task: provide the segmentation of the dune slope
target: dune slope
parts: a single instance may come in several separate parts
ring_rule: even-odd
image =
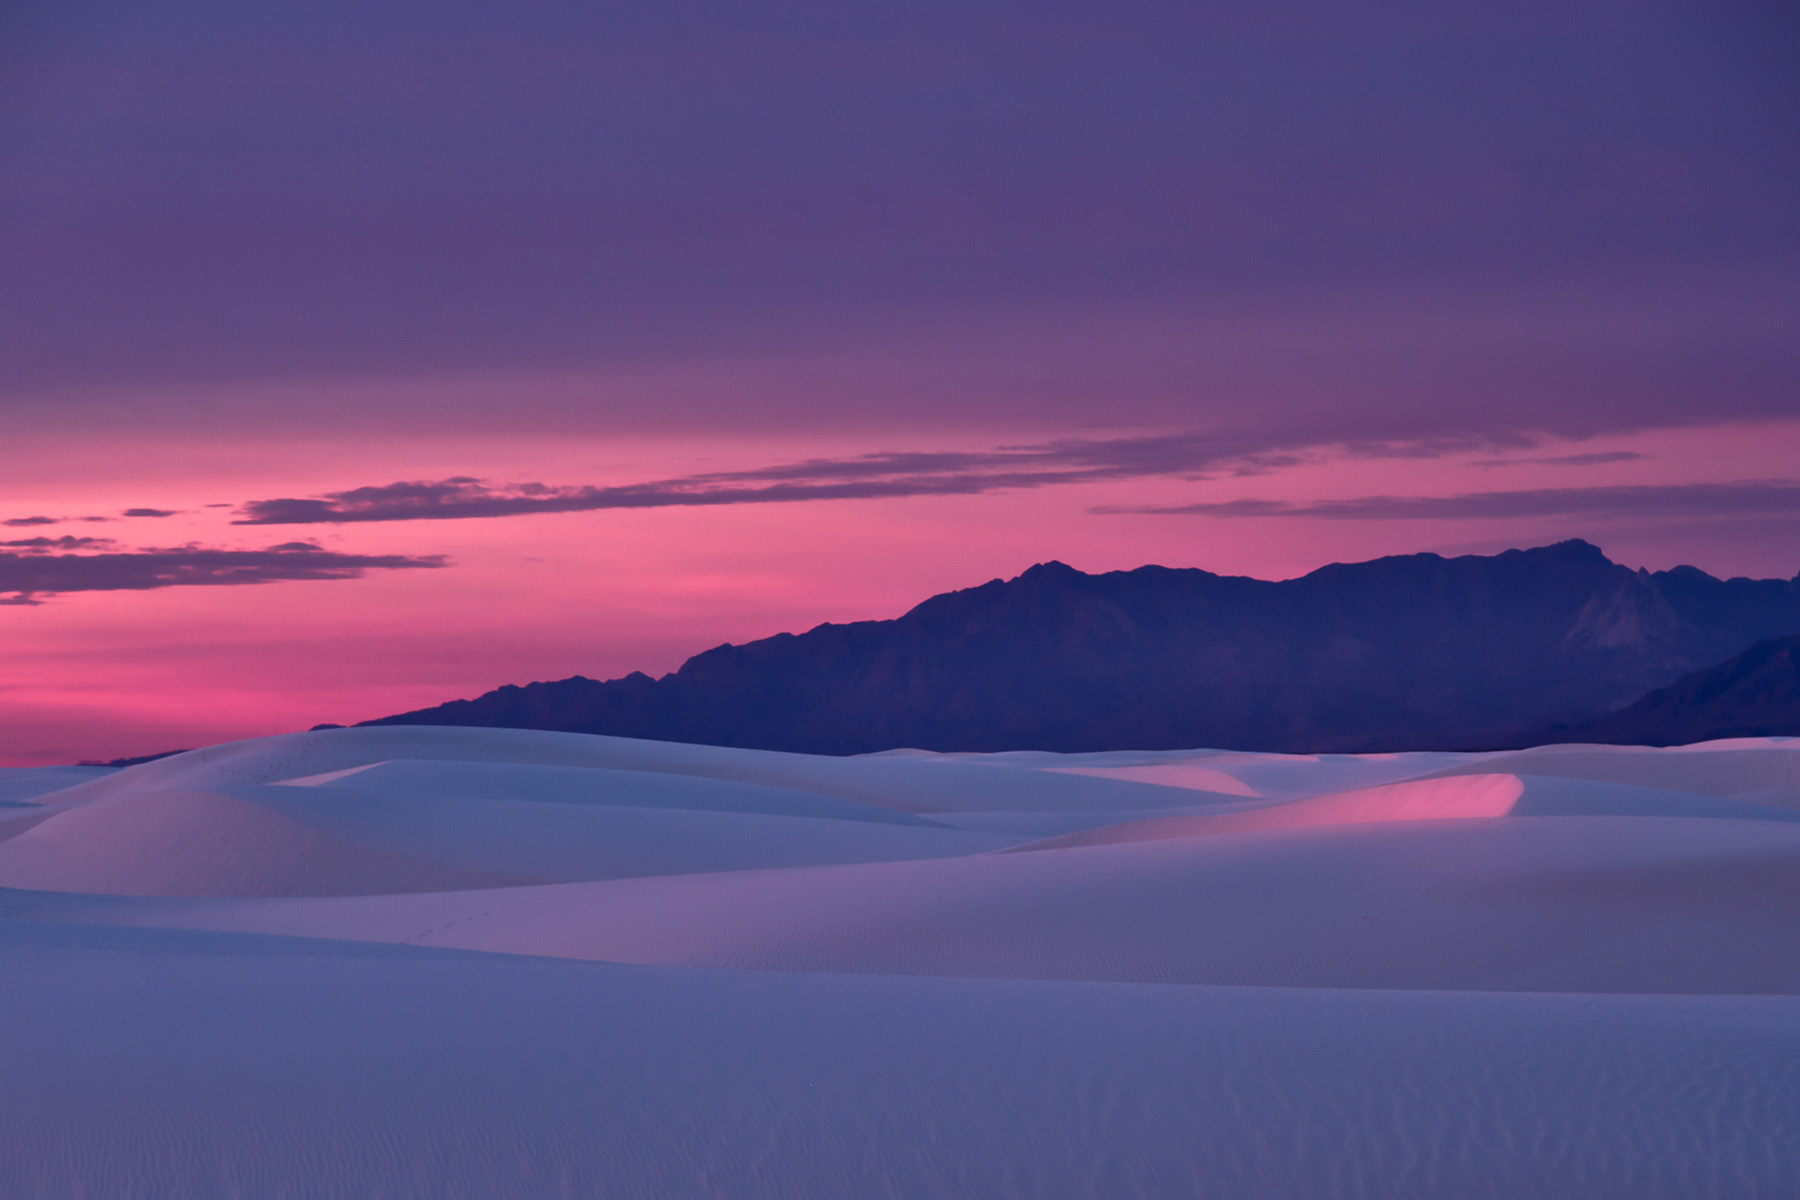
[[[1088,1196],[1777,1198],[1800,1192],[1800,742],[1758,739],[1665,750],[1568,746],[1486,755],[1291,756],[1202,751],[829,758],[525,731],[383,727],[302,734],[211,748],[129,768],[0,780],[0,1194],[25,1197]]]

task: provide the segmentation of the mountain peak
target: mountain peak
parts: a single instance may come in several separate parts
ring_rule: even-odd
[[[1050,560],[1032,565],[1017,578],[1024,580],[1069,579],[1079,577],[1086,577],[1086,573],[1058,560]]]
[[[1563,561],[1613,565],[1611,561],[1599,547],[1583,539],[1575,538],[1527,550],[1521,553]]]
[[[1423,555],[1335,565],[1298,579],[1268,582],[1183,568],[1087,573],[1055,560],[1035,564],[1015,578],[932,597],[898,619],[825,626],[698,654],[672,676],[529,685],[375,722],[540,728],[768,749],[845,754],[908,746],[942,751],[1021,749],[1075,751],[1213,746],[1250,750],[1331,751],[1482,748],[1554,722],[1591,719],[1766,638],[1800,634],[1800,587],[1785,580],[1727,583],[1700,572],[1642,575],[1611,563],[1595,545],[1573,539],[1550,546],[1454,559]]]

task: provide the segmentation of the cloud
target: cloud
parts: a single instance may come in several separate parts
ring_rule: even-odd
[[[1647,456],[1635,451],[1611,451],[1543,457],[1499,459],[1484,460],[1470,464],[1477,467],[1490,468],[1526,464],[1560,465],[1565,466],[1591,466],[1643,460]]]
[[[66,535],[54,538],[46,536],[0,541],[0,547],[15,548],[31,552],[47,552],[51,550],[90,550],[116,544],[113,539],[107,538]]]
[[[1536,458],[1523,461],[1552,465],[1586,466],[1601,465],[1642,460],[1645,456],[1641,453],[1630,451],[1612,451]]]
[[[1257,517],[1292,517],[1335,520],[1486,519],[1558,516],[1583,516],[1603,518],[1800,516],[1800,481],[1767,480],[1665,485],[1628,485],[1470,493],[1440,497],[1374,496],[1304,502],[1251,499],[1172,506],[1100,507],[1090,511],[1102,514],[1182,514],[1234,518]]]
[[[1198,476],[1209,470],[1259,471],[1300,461],[1295,451],[1321,449],[1304,438],[1280,441],[1252,435],[1179,433],[1108,439],[1068,439],[974,451],[893,451],[843,458],[806,460],[747,470],[710,473],[618,486],[557,486],[529,483],[494,486],[469,476],[362,487],[309,498],[290,497],[251,501],[241,507],[237,525],[323,524],[481,518],[564,512],[971,494],[1146,476]],[[1496,443],[1494,439],[1438,439],[1402,442],[1360,442],[1338,445],[1337,450],[1354,457],[1434,457]]]
[[[979,493],[1002,487],[1034,486],[1080,478],[1075,473],[1058,473],[1055,479],[1041,472],[1002,474],[953,473],[808,483],[791,482],[749,486],[726,486],[682,480],[614,487],[552,487],[540,484],[517,484],[494,488],[475,480],[420,481],[359,488],[318,498],[286,498],[249,502],[236,524],[271,525],[461,519],[617,509],[717,506],[739,504]]]
[[[297,580],[338,580],[359,578],[372,569],[433,569],[446,565],[443,556],[360,555],[332,552],[308,542],[290,542],[259,550],[227,550],[193,546],[88,554],[45,554],[40,551],[0,552],[0,605],[37,605],[47,596],[77,592],[159,589],[178,586],[233,586]]]
[[[97,515],[71,516],[61,516],[55,517],[39,515],[0,520],[0,527],[35,527],[68,522],[101,523],[112,522],[115,518]],[[173,515],[159,513],[156,515]]]
[[[118,36],[107,21],[48,16],[8,27],[8,179],[7,273],[9,335],[0,346],[1,404],[36,396],[125,395],[117,411],[144,428],[275,422],[260,404],[215,405],[194,382],[303,380],[302,422],[447,420],[474,429],[515,430],[528,406],[556,428],[860,428],[868,389],[916,420],[1009,428],[1087,419],[1102,406],[1129,419],[1298,420],[1354,408],[1368,429],[1417,429],[1421,421],[1546,424],[1571,433],[1668,421],[1791,415],[1796,188],[1788,42],[1753,31],[1772,4],[1329,3],[1259,5],[795,4],[777,26],[681,5],[540,4],[526,20],[497,0],[436,6],[428,37],[385,4],[280,5],[281,23],[224,18],[217,0],[155,5],[207,37]],[[670,393],[612,381],[563,399],[427,386],[429,410],[335,393],[316,381],[722,359],[803,364],[773,383]],[[846,381],[839,363],[864,346],[884,347]],[[1176,332],[1146,348],[1144,311]],[[589,155],[602,128],[606,169],[573,169]],[[130,103],[98,103],[124,79],[134,80]],[[10,4],[48,15],[84,5]],[[1092,332],[1118,313],[1119,335]]]
[[[130,518],[161,518],[179,515],[179,510],[163,510],[145,507],[134,507],[123,511],[122,516]]]

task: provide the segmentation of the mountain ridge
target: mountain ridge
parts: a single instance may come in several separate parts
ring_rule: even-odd
[[[1721,580],[1689,566],[1655,573],[1615,564],[1589,542],[1575,540],[1488,556],[1408,555],[1326,566],[1293,580],[1272,581],[1157,565],[1091,575],[1057,561],[1035,564],[1018,576],[931,596],[893,619],[836,624],[703,651],[660,679],[637,672],[605,682],[580,676],[519,686],[362,724],[454,724],[538,728],[819,753],[857,753],[907,746],[937,750],[1230,748],[1303,752],[1470,748],[1507,744],[1531,729],[1590,721],[1764,639],[1800,633],[1800,580]]]
[[[1667,686],[1655,689],[1625,708],[1582,724],[1551,727],[1537,741],[1666,746],[1742,737],[1800,736],[1800,636],[1762,640],[1726,661],[1689,674]]]

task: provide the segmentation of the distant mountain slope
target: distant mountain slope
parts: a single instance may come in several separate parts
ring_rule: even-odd
[[[1632,745],[1679,745],[1722,738],[1780,736],[1800,736],[1800,636],[1761,641],[1725,662],[1690,674],[1666,687],[1656,689],[1624,709],[1586,723],[1554,728],[1537,740]]]
[[[1429,553],[1327,567],[1280,583],[1157,566],[1091,576],[1059,563],[1039,564],[1015,579],[935,596],[895,620],[836,624],[704,652],[660,680],[638,673],[603,683],[582,677],[501,688],[478,698],[368,722],[539,728],[820,753],[855,753],[907,746],[942,750],[1167,748],[1201,746],[1297,751],[1492,747],[1553,723],[1587,720],[1766,638],[1800,633],[1800,580],[1720,580],[1688,566],[1651,574],[1615,564],[1587,542],[1571,541],[1537,549],[1447,559]]]

